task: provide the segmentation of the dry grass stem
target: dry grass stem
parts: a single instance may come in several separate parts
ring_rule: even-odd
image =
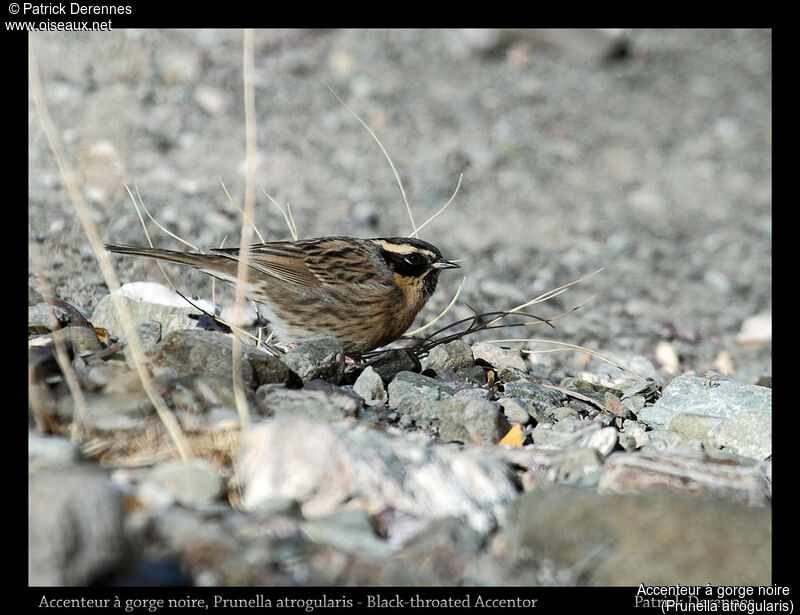
[[[513,338],[507,339],[486,340],[490,343],[535,343],[550,344],[560,346],[560,348],[545,350],[529,350],[529,352],[536,353],[567,351],[580,351],[602,360],[620,369],[629,373],[641,381],[646,381],[645,377],[618,361],[608,356],[589,348],[554,340],[550,340],[539,338]]]
[[[415,236],[417,231],[412,211],[407,198],[406,193],[398,172],[392,160],[387,151],[375,133],[336,93],[331,87],[326,85],[326,86],[333,95],[348,112],[356,118],[359,122],[369,133],[378,145],[388,162],[398,184],[401,194],[404,203],[411,223],[412,229],[411,236]]]
[[[446,210],[453,201],[460,187],[463,177],[463,173],[460,173],[458,181],[453,193],[447,202],[436,212],[423,223],[412,232],[411,236],[416,237],[420,231],[442,213]]]
[[[132,199],[134,206],[136,209],[150,247],[154,247],[151,240],[145,224],[139,211],[139,205],[143,209],[150,220],[160,229],[167,234],[181,243],[198,252],[203,253],[202,249],[172,232],[158,222],[150,213],[144,203],[138,188],[138,184],[136,187],[136,194],[139,200],[138,207],[136,200],[131,193],[130,189],[126,183],[125,187]]]
[[[192,450],[184,436],[176,419],[157,393],[144,362],[144,353],[126,303],[118,292],[119,282],[108,254],[105,250],[82,194],[78,187],[71,165],[65,155],[45,102],[36,59],[33,47],[35,36],[29,36],[29,81],[33,100],[41,126],[58,166],[61,179],[92,248],[112,297],[115,308],[119,315],[121,324],[128,341],[132,357],[145,391],[155,407],[159,417],[182,458],[186,459],[192,456]]]
[[[239,259],[237,265],[237,280],[235,298],[235,312],[238,316],[243,313],[248,276],[252,227],[248,221],[253,219],[255,197],[256,145],[255,100],[253,72],[254,54],[254,34],[252,29],[245,29],[243,39],[243,79],[245,110],[245,139],[246,153],[245,198],[239,250]],[[241,339],[234,335],[233,340],[233,377],[234,397],[242,428],[249,426],[249,413],[242,375]]]
[[[263,236],[255,224],[243,209],[242,209],[231,195],[221,177],[220,176],[219,180],[224,192],[230,201],[242,216],[245,222],[250,225],[259,238],[261,243],[265,243]]]
[[[297,241],[298,237],[298,233],[296,224],[292,214],[290,205],[287,201],[285,212],[277,201],[268,193],[262,189],[264,194],[276,208],[280,211],[283,216],[293,240]]]

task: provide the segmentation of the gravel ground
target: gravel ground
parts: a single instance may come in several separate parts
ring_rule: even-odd
[[[628,31],[628,54],[606,62],[597,47],[568,40],[554,46],[527,32],[382,30],[296,31],[257,32],[255,74],[259,150],[257,224],[267,239],[287,239],[286,225],[261,190],[292,207],[302,237],[338,234],[381,236],[409,233],[410,225],[391,171],[375,142],[325,87],[329,85],[376,131],[402,176],[417,221],[426,219],[450,197],[462,172],[463,182],[452,206],[421,233],[451,258],[462,258],[465,281],[461,302],[482,310],[507,308],[603,266],[605,270],[541,312],[552,314],[597,294],[590,306],[562,321],[551,337],[624,356],[626,352],[655,356],[658,341],[672,341],[682,370],[713,366],[723,350],[730,354],[731,372],[750,382],[771,374],[770,343],[754,348],[733,343],[747,318],[771,310],[771,35],[770,31]],[[239,218],[220,186],[221,177],[239,203],[243,202],[244,142],[240,31],[140,31],[97,33],[90,37],[61,34],[34,37],[46,99],[104,241],[143,243],[142,231],[123,184],[136,184],[151,212],[173,231],[203,247],[237,243]],[[63,188],[31,103],[29,211],[31,230],[45,255],[47,276],[60,297],[90,310],[107,290]],[[153,262],[117,259],[121,281],[162,280]],[[447,274],[421,320],[446,304],[462,278]],[[209,280],[197,272],[180,272],[184,291],[209,296]],[[153,227],[155,243],[175,246],[175,242]]]
[[[418,224],[443,205],[464,175],[452,205],[420,233],[463,267],[444,274],[419,323],[442,310],[466,275],[451,321],[477,311],[503,310],[596,270],[603,270],[535,310],[548,317],[595,298],[548,329],[491,331],[437,348],[422,360],[423,375],[392,361],[344,377],[343,351],[330,341],[301,345],[277,360],[249,348],[244,372],[255,427],[240,436],[231,389],[230,336],[188,328],[184,307],[142,308],[140,330],[160,392],[203,458],[181,463],[162,454],[169,440],[122,351],[104,348],[79,315],[62,305],[79,381],[86,391],[85,438],[77,447],[64,437],[77,409],[43,348],[30,352],[33,431],[29,432],[31,584],[129,582],[144,573],[168,584],[229,585],[489,585],[764,584],[771,575],[771,32],[746,30],[571,31],[465,30],[291,30],[256,32],[254,66],[259,147],[257,225],[268,241],[290,238],[283,219],[264,194],[291,205],[300,235],[391,236],[412,230],[398,187],[378,145],[328,90],[327,84],[376,132],[398,168]],[[137,188],[151,213],[170,230],[202,247],[236,244],[241,220],[220,186],[220,178],[240,204],[244,193],[244,133],[240,31],[140,31],[32,36],[47,104],[103,241],[145,243],[126,185]],[[29,225],[55,295],[114,333],[105,283],[61,182],[31,99],[29,119]],[[584,353],[523,354],[476,341],[534,336],[590,347],[622,361],[654,382],[645,383]],[[114,257],[121,282],[163,281],[153,261]],[[209,298],[209,278],[197,272],[169,266],[184,293]],[[48,333],[29,260],[29,336]],[[151,225],[155,245],[179,247],[167,234]],[[94,507],[104,510],[95,525],[80,522]],[[233,293],[217,286],[217,299],[224,304]]]

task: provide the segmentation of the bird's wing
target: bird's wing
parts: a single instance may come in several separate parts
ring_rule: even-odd
[[[365,244],[344,238],[330,237],[292,242],[275,242],[253,245],[250,250],[249,261],[250,266],[265,274],[288,283],[309,287],[317,285],[339,285],[344,282],[359,283],[368,283],[374,281],[374,272],[364,266],[371,263],[369,250]],[[238,248],[213,250],[214,253],[238,259],[240,252]]]
[[[309,268],[306,263],[306,250],[295,242],[273,242],[275,243],[258,244],[251,246],[249,253],[249,265],[256,270],[269,276],[288,283],[309,287],[319,284],[319,280]],[[234,259],[239,261],[240,253],[239,248],[213,250],[214,253]]]

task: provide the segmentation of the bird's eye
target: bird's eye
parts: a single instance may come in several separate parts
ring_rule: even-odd
[[[404,258],[405,262],[409,264],[414,266],[422,264],[424,258],[418,253],[408,253]]]

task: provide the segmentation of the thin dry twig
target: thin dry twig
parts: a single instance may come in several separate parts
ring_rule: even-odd
[[[172,232],[158,222],[150,213],[145,205],[138,188],[138,184],[135,184],[136,194],[139,200],[139,204],[150,220],[164,232],[181,243],[198,252],[203,253],[203,250],[194,244]],[[136,201],[130,193],[130,190],[126,183],[125,187],[131,197],[138,214],[150,247],[154,247],[151,241],[145,225],[138,208]]]
[[[564,292],[569,288],[577,284],[602,271],[602,267],[595,271],[585,275],[578,279],[548,291],[529,301],[508,310],[508,313],[514,313],[529,306],[546,301]]]
[[[35,36],[30,36],[29,41],[29,81],[34,104],[44,133],[59,168],[60,176],[99,264],[106,283],[109,289],[124,332],[127,337],[133,361],[146,393],[153,404],[170,437],[182,458],[186,459],[192,456],[191,447],[184,436],[176,419],[157,393],[144,362],[144,353],[127,305],[119,292],[119,283],[108,254],[104,249],[103,244],[80,191],[71,166],[64,153],[45,101],[33,46]]]

